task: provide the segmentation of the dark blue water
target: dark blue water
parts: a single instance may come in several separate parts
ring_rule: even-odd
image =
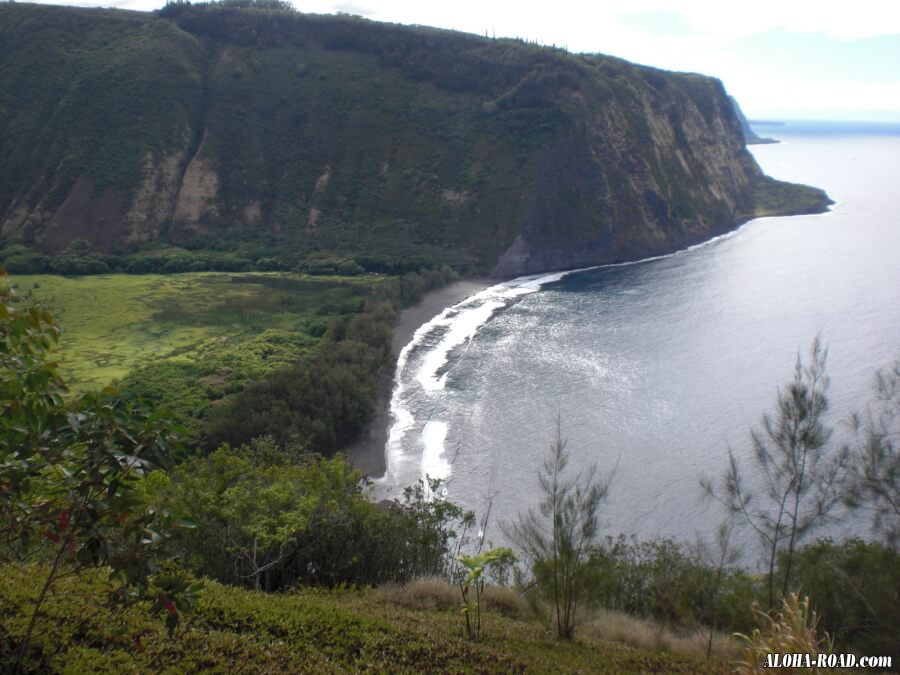
[[[757,128],[760,133],[785,142],[752,148],[760,164],[772,177],[824,187],[837,204],[828,215],[753,220],[735,233],[699,247],[656,260],[502,285],[464,303],[421,331],[401,360],[393,406],[395,421],[388,449],[389,472],[381,486],[389,492],[426,474],[446,478],[449,498],[480,511],[493,498],[491,539],[502,540],[497,521],[510,519],[539,499],[536,472],[554,435],[554,420],[559,413],[576,469],[596,463],[602,472],[618,467],[603,514],[608,531],[690,539],[713,530],[724,514],[700,495],[699,477],[720,475],[730,446],[749,470],[749,431],[774,404],[777,388],[789,381],[798,352],[804,355],[818,333],[829,347],[832,416],[838,439],[844,418],[871,398],[873,374],[900,356],[900,225],[896,177],[900,175],[900,127],[791,123]],[[866,532],[866,522],[846,515],[828,533]],[[745,534],[746,550],[753,551],[753,538]]]

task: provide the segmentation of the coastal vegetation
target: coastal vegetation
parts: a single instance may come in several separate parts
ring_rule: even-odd
[[[70,388],[80,392],[102,388],[146,366],[166,370],[165,387],[180,390],[176,369],[190,368],[195,380],[215,376],[219,370],[228,369],[215,400],[225,393],[226,384],[235,390],[273,370],[295,363],[315,348],[334,318],[353,311],[382,279],[316,278],[293,275],[191,273],[183,274],[58,276],[54,275],[13,275],[18,293],[50,308],[62,331],[60,343],[61,372]],[[101,308],[115,308],[115,311],[97,311]],[[131,379],[147,380],[146,375]]]
[[[814,608],[835,649],[895,656],[900,563],[890,527],[882,527],[883,542],[821,540],[777,549],[773,575],[784,583],[790,605],[757,634],[753,603],[767,606],[768,578],[728,565],[712,563],[703,551],[683,543],[602,538],[595,522],[606,482],[564,478],[565,442],[559,437],[544,472],[545,514],[553,526],[542,529],[544,557],[528,554],[514,576],[525,581],[525,601],[514,592],[483,585],[510,579],[508,553],[460,554],[475,541],[475,518],[447,501],[428,499],[440,485],[411,487],[402,500],[379,505],[365,499],[365,482],[341,455],[325,458],[299,438],[288,444],[263,436],[241,446],[222,445],[208,454],[182,448],[176,430],[163,414],[118,397],[115,391],[68,397],[52,351],[59,332],[51,313],[20,299],[6,286],[0,315],[3,363],[0,450],[3,573],[0,577],[0,658],[6,670],[98,671],[184,667],[331,672],[389,667],[400,672],[440,667],[448,670],[498,672],[571,669],[602,671],[726,672],[737,648],[708,633],[709,625],[753,635],[750,649],[791,629],[795,614]],[[891,460],[895,416],[861,431]],[[884,505],[861,494],[856,481],[867,472],[863,454],[846,494],[849,505]],[[463,615],[453,581],[477,592],[475,608],[467,597]],[[641,619],[655,622],[658,638],[648,643],[635,627]],[[395,284],[392,296],[408,297],[427,283],[420,278],[411,287]],[[879,395],[890,390],[890,371],[882,375]],[[553,636],[576,638],[563,647]],[[559,614],[560,623],[534,619]],[[611,635],[638,648],[608,642]],[[423,577],[447,580],[422,586]],[[879,522],[895,526],[885,510]],[[789,600],[799,590],[812,598]],[[800,385],[810,371],[799,368]]]
[[[454,279],[455,273],[445,268],[389,277],[373,274],[349,277],[273,273],[79,276],[19,275],[14,282],[21,296],[50,308],[60,324],[61,373],[73,393],[85,392],[117,382],[123,394],[167,408],[182,427],[188,441],[211,449],[224,440],[237,446],[265,433],[283,441],[296,437],[331,455],[368,424],[378,381],[390,367],[390,334],[399,309],[415,301],[423,292]],[[292,410],[284,411],[284,400],[293,402]],[[103,307],[120,308],[114,312],[96,311]]]

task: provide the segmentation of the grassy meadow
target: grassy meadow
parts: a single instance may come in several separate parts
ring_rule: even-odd
[[[150,363],[187,366],[208,365],[195,375],[214,384],[226,372],[252,380],[297,360],[316,346],[331,316],[356,310],[379,278],[304,277],[278,273],[189,273],[170,275],[108,275],[73,277],[49,275],[17,275],[13,280],[22,296],[29,296],[49,307],[63,331],[58,350],[63,377],[74,392],[101,388]]]

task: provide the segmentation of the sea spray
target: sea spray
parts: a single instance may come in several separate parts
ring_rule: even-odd
[[[539,290],[544,285],[561,279],[581,269],[542,275],[530,275],[494,285],[446,309],[430,321],[419,327],[410,342],[403,348],[398,357],[390,406],[391,423],[386,446],[386,474],[378,483],[385,489],[402,485],[406,477],[450,479],[452,464],[444,455],[444,440],[447,434],[447,423],[439,420],[428,420],[422,430],[418,445],[421,451],[412,453],[404,450],[404,438],[417,421],[408,402],[415,388],[427,396],[436,395],[445,388],[450,372],[449,360],[452,352],[472,340],[476,334],[497,312],[510,306],[516,299]],[[420,360],[413,381],[409,382],[407,371],[412,355],[419,349],[427,350]]]
[[[426,496],[431,497],[429,480],[438,479],[444,481],[448,479],[452,469],[451,464],[445,456],[445,441],[448,429],[448,423],[437,421],[429,421],[424,426],[421,436],[424,447],[421,462],[421,479],[426,489]],[[441,493],[446,495],[446,487]]]

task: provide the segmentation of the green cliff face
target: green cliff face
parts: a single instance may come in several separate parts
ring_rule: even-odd
[[[159,15],[8,4],[0,8],[0,244],[22,243],[53,254],[84,238],[102,252],[124,253],[161,242],[196,249],[234,250],[249,240],[302,256],[316,253],[414,255],[506,275],[618,261],[667,252],[727,230],[755,215],[823,210],[829,201],[822,191],[767,180],[745,148],[738,120],[720,81],[641,67],[610,57],[573,55],[512,40],[493,40],[454,32],[374,23],[351,17],[325,17],[240,7],[170,7]]]

